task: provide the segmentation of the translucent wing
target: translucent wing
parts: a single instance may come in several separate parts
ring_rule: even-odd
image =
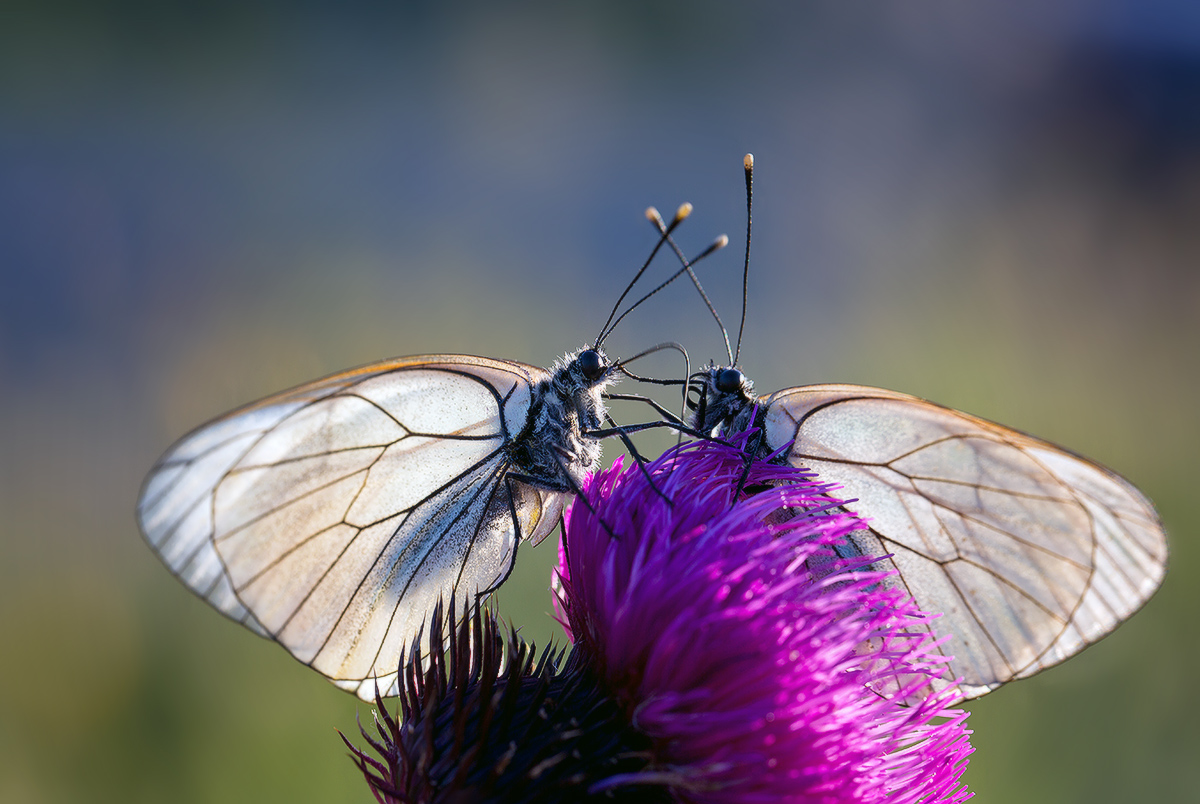
[[[439,598],[463,607],[497,586],[508,576],[516,552],[515,511],[523,534],[536,540],[555,527],[564,495],[506,481],[509,444],[529,426],[533,388],[548,375],[543,370],[520,363],[465,356],[427,356],[390,361],[339,374],[269,398],[212,421],[179,440],[152,469],[139,496],[138,518],[148,543],[177,577],[221,612],[281,644],[298,659],[367,700],[373,700],[376,678],[384,691],[393,685],[401,657],[421,632]]]
[[[869,518],[871,527],[852,536],[858,553],[894,556],[880,563],[898,568],[903,583],[925,611],[943,613],[934,629],[952,637],[942,650],[953,657],[950,675],[964,677],[963,692],[968,698],[982,695],[1010,679],[1026,677],[1067,658],[1107,634],[1145,602],[1162,581],[1167,553],[1165,534],[1151,503],[1127,481],[1106,469],[1048,443],[998,425],[903,394],[852,385],[814,385],[780,391],[766,399],[765,435],[772,450],[794,441],[787,461],[817,471],[822,479],[842,483],[845,496],[859,501],[847,506]]]

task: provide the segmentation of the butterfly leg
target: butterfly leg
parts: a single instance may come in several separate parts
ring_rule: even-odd
[[[673,508],[673,501],[660,490],[646,467],[647,459],[641,455],[621,425],[617,425],[611,416],[606,415],[606,419],[612,426],[609,430],[620,439],[635,461],[649,485],[664,502]]]
[[[727,446],[736,446],[724,440],[713,437],[682,424],[671,421],[656,421],[632,425],[628,425],[615,428],[602,429],[585,432],[585,435],[599,438],[610,437],[617,434],[618,428],[627,434],[663,427],[677,431],[695,438],[718,443]]]
[[[604,395],[606,399],[614,400],[637,401],[648,405],[665,420],[680,426],[686,426],[686,422],[682,417],[685,412],[687,404],[686,391],[686,386],[680,415],[676,415],[654,400],[644,396],[635,394],[624,394],[616,393]],[[682,442],[683,433],[679,431],[676,447]]]
[[[684,426],[685,422],[678,416],[661,405],[651,398],[635,394],[609,393],[604,395],[604,399],[613,400],[632,401],[641,402],[650,406],[657,413],[665,419],[679,425]]]

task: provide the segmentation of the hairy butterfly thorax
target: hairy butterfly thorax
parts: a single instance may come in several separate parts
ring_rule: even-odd
[[[602,349],[588,348],[567,355],[550,368],[550,375],[533,388],[534,404],[526,433],[516,439],[513,452],[514,466],[522,474],[564,491],[569,491],[581,484],[586,476],[599,467],[602,449],[601,438],[591,434],[601,429],[606,415],[603,394],[619,377]]]

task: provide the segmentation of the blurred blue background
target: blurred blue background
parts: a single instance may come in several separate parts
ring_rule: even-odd
[[[1181,0],[1122,0],[903,4],[659,2],[456,4],[37,2],[8,1],[0,11],[0,794],[2,802],[369,801],[335,732],[369,710],[185,592],[141,543],[132,512],[141,477],[170,442],[197,423],[251,399],[338,369],[402,353],[470,352],[543,364],[591,339],[655,239],[642,208],[697,204],[679,237],[693,251],[727,231],[735,244],[700,267],[719,309],[736,323],[743,219],[742,153],[757,155],[756,230],[744,366],[763,392],[806,382],[855,381],[915,393],[1046,437],[1115,467],[1155,499],[1172,538],[1172,568],[1163,590],[1122,630],[1068,663],[972,704],[976,753],[966,779],[984,801],[1044,802],[1196,801],[1195,760],[1200,755],[1196,458],[1200,451],[1200,6]],[[693,294],[681,286],[616,332],[610,350],[625,355],[663,339],[681,339],[700,360],[721,357],[716,329]],[[539,644],[554,633],[546,590],[553,547],[526,551],[500,605]]]

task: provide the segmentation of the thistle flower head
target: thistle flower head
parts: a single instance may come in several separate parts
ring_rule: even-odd
[[[808,473],[764,462],[749,463],[743,450],[700,441],[674,450],[646,466],[614,467],[590,478],[568,515],[556,577],[556,603],[573,643],[568,651],[543,653],[541,660],[513,634],[506,648],[491,614],[477,610],[465,624],[435,620],[431,644],[448,644],[447,653],[412,659],[400,671],[401,712],[393,719],[380,704],[375,737],[363,733],[382,760],[350,747],[381,804],[554,801],[803,802],[960,802],[970,797],[959,781],[971,749],[963,712],[946,707],[957,696],[953,686],[929,692],[944,663],[926,627],[929,618],[862,563],[838,559],[829,547],[863,524]]]

